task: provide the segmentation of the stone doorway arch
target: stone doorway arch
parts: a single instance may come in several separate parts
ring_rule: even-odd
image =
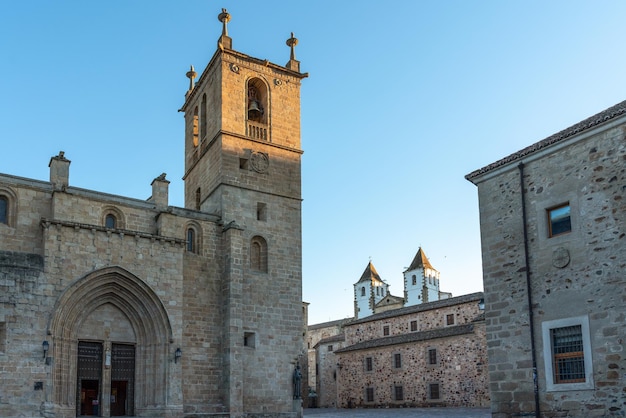
[[[121,267],[114,266],[96,270],[75,281],[61,294],[56,303],[48,327],[48,333],[52,341],[51,350],[53,360],[51,382],[51,400],[58,415],[65,417],[77,416],[77,372],[79,339],[83,338],[85,321],[104,312],[113,312],[124,319],[123,323],[133,330],[126,330],[120,334],[134,336],[135,351],[134,414],[139,415],[146,411],[153,413],[167,406],[169,353],[172,340],[172,330],[168,314],[154,290],[136,276]],[[102,405],[101,416],[109,416],[110,412],[107,406]],[[111,345],[111,341],[105,341],[110,336],[105,333],[103,343]],[[103,396],[108,396],[107,389],[103,389]]]

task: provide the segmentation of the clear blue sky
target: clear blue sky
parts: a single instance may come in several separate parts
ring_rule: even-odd
[[[63,149],[71,162],[70,185],[143,199],[150,197],[152,179],[165,171],[170,179],[170,205],[183,206],[183,116],[178,111],[189,83],[184,74],[192,63],[201,72],[214,52],[221,28],[216,16],[224,6],[233,16],[228,28],[235,50],[283,65],[290,59],[285,41],[293,30],[300,43],[295,50],[303,72],[311,74],[302,84],[303,205],[303,297],[310,305],[310,324],[343,318],[353,315],[353,287],[370,259],[395,295],[402,296],[402,273],[421,245],[440,274],[442,290],[458,295],[482,290],[481,258],[477,191],[464,175],[555,133],[626,98],[626,2],[617,0],[487,1],[251,1],[47,1],[1,2],[0,11],[0,139],[2,146],[0,172],[47,181],[49,158]]]

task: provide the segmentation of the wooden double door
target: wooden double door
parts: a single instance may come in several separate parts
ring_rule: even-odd
[[[133,416],[134,410],[135,345],[111,343],[110,350],[105,350],[103,342],[80,341],[78,345],[77,390],[77,416]]]

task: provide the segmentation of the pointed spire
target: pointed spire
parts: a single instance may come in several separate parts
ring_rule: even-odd
[[[434,270],[435,270],[431,264],[423,251],[421,247],[420,247],[410,266],[405,270],[408,271],[414,270],[420,268],[428,268]]]
[[[361,277],[357,283],[362,282],[383,281],[377,272],[371,261],[368,264]]]
[[[300,70],[300,62],[296,60],[295,55],[295,47],[298,43],[298,39],[294,37],[294,33],[291,31],[291,37],[286,41],[286,45],[290,47],[290,59],[286,66],[288,69],[299,72]]]
[[[231,20],[231,16],[224,7],[221,12],[218,16],[218,20],[223,24],[222,34],[218,40],[218,48],[221,50],[228,49],[232,49],[232,39],[228,36],[227,23]]]

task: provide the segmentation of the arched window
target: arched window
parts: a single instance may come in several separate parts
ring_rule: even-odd
[[[268,272],[267,244],[264,238],[256,236],[252,238],[250,246],[250,266],[252,270],[263,272]]]
[[[195,208],[196,210],[200,210],[201,206],[201,189],[200,187],[196,189],[195,198]]]
[[[117,224],[117,221],[116,216],[110,213],[105,216],[105,227],[109,229],[115,229]]]
[[[9,204],[8,200],[6,196],[0,196],[0,223],[8,224],[8,220]]]
[[[417,280],[416,275],[412,275],[412,285],[416,285],[417,284]]]
[[[206,94],[204,94],[202,98],[201,106],[200,113],[201,111],[200,120],[200,139],[203,141],[207,133],[207,101]]]
[[[198,139],[199,131],[199,121],[198,108],[197,105],[194,109],[193,118],[192,132],[193,138],[193,146],[196,147],[199,145],[199,137]]]
[[[253,78],[248,81],[246,95],[247,99],[246,104],[246,131],[248,137],[260,140],[268,140],[268,131],[267,127],[268,123],[268,89],[265,83],[260,78]]]
[[[361,296],[365,296],[366,294],[366,290],[364,286],[361,288]]]
[[[197,247],[195,230],[192,228],[188,228],[187,231],[187,251],[189,252],[196,253],[197,251]]]

